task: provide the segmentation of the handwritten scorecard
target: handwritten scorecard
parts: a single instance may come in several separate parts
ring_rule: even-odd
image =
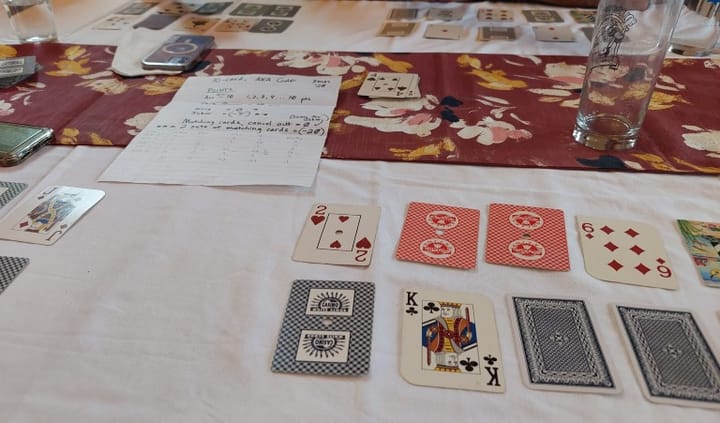
[[[134,139],[102,174],[98,181],[217,186],[246,185],[290,185],[310,187],[314,181],[333,110],[336,104],[341,78],[333,76],[249,75],[188,78],[171,103],[164,107],[145,129]]]

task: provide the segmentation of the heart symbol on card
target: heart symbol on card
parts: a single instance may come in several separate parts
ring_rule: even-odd
[[[337,240],[330,244],[331,249],[332,248],[337,249],[341,247],[340,241],[337,241]]]
[[[343,223],[349,219],[349,218],[350,217],[342,215],[344,216],[340,216],[337,218],[341,221],[339,222],[343,222]]]
[[[314,215],[312,216],[311,217],[311,221],[316,225],[324,221],[325,217],[320,215]]]
[[[356,247],[358,248],[365,249],[369,249],[371,246],[372,245],[369,240],[365,237],[356,243]]]

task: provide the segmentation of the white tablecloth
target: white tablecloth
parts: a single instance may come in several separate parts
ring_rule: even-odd
[[[0,297],[0,422],[150,422],[353,421],[374,422],[449,421],[553,421],[718,422],[718,411],[653,404],[644,399],[607,304],[617,302],[693,310],[718,352],[720,290],[702,286],[674,222],[678,217],[720,222],[717,177],[665,175],[322,160],[315,185],[311,190],[284,188],[222,188],[96,183],[96,179],[121,150],[114,148],[86,147],[47,147],[18,167],[0,169],[0,180],[29,183],[28,193],[55,183],[106,190],[107,196],[52,247],[0,240],[0,254],[31,258],[29,266]],[[477,270],[464,271],[399,261],[393,258],[407,203],[419,200],[481,209],[480,254],[484,251],[488,203],[501,202],[560,208],[565,211],[572,271],[548,272],[478,263]],[[496,394],[413,386],[399,376],[401,292],[406,286],[486,294],[494,303],[506,380],[506,393]],[[374,281],[376,285],[375,321],[370,372],[366,377],[348,378],[274,374],[269,369],[291,281],[300,278]],[[523,387],[505,296],[511,293],[584,298],[596,319],[596,328],[624,390],[617,396],[544,392]],[[681,288],[675,292],[599,281],[585,273],[574,218],[579,214],[640,220],[654,225],[662,235]],[[309,207],[316,201],[380,205],[382,212],[372,265],[366,269],[299,263],[289,259]],[[3,217],[17,202],[0,209]]]

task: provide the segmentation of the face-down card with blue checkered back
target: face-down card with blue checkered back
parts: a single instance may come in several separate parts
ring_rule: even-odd
[[[292,285],[271,368],[273,372],[345,376],[351,376],[367,374],[369,370],[372,336],[374,297],[374,283],[367,282],[305,280],[295,280]]]

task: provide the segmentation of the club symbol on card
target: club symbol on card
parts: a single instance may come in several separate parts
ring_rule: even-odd
[[[488,365],[492,366],[497,360],[497,358],[489,354],[489,355],[484,356],[483,359],[484,360],[486,361]]]
[[[424,310],[431,314],[440,310],[440,308],[436,306],[437,305],[433,302],[428,302],[428,304],[423,307]]]
[[[408,314],[412,316],[413,316],[416,314],[418,314],[418,310],[414,307],[412,306],[407,309],[404,311]]]
[[[471,372],[480,364],[476,361],[471,359],[471,357],[467,357],[467,358],[461,360],[460,363],[464,367],[467,372]]]

